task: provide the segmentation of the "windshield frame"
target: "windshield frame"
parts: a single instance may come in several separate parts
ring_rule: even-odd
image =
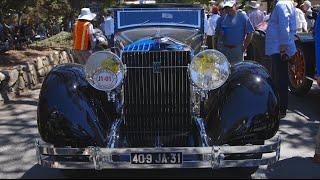
[[[114,9],[115,11],[114,16],[115,14],[114,22],[115,20],[115,31],[118,31],[131,28],[147,26],[167,26],[182,27],[198,29],[203,29],[204,25],[203,18],[204,20],[204,12],[202,8],[124,8],[120,9]],[[139,24],[122,25],[121,27],[120,22],[120,15],[121,13],[130,12],[165,12],[163,13],[170,12],[176,12],[179,11],[197,11],[198,21],[197,25],[188,24],[180,23],[147,23],[143,22]]]

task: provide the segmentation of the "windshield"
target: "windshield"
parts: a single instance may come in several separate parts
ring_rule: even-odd
[[[201,28],[201,9],[153,9],[147,8],[149,9],[125,9],[117,11],[117,29],[130,28],[128,27],[144,26],[157,25],[181,26],[197,28]]]

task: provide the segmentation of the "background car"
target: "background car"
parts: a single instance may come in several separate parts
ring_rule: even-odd
[[[315,31],[307,33],[297,33],[295,43],[296,41],[297,53],[290,59],[288,69],[289,82],[290,92],[295,95],[301,96],[307,94],[311,87],[314,80],[316,80],[315,76],[317,71],[316,57],[315,42]],[[265,22],[263,28],[256,30],[256,31],[253,37],[252,44],[248,50],[248,56],[245,58],[248,59],[253,60],[258,62],[267,68],[270,72],[272,67],[271,66],[271,61],[270,57],[266,56],[264,51],[265,47],[265,31],[267,27],[267,22]]]

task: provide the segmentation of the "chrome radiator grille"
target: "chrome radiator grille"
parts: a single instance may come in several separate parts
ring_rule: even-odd
[[[164,52],[126,52],[122,54],[123,63],[127,65],[127,71],[124,83],[124,97],[125,101],[124,108],[125,121],[124,126],[124,131],[127,135],[128,143],[132,146],[144,147],[151,146],[183,146],[188,142],[186,137],[191,130],[192,126],[190,107],[190,88],[187,69],[187,66],[190,61],[190,52],[186,51],[182,51]]]

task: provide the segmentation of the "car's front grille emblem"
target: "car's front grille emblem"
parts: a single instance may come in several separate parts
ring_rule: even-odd
[[[153,62],[153,73],[161,73],[161,62]]]

